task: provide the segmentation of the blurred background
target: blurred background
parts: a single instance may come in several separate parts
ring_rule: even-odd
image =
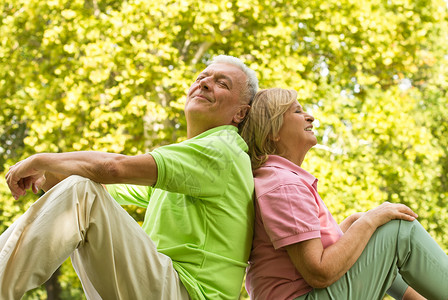
[[[315,128],[319,143],[308,155],[303,167],[319,178],[319,188],[323,199],[338,221],[357,211],[365,211],[385,201],[406,203],[419,214],[419,220],[447,253],[448,249],[448,39],[448,0],[321,0],[308,1],[290,0],[185,0],[181,1],[137,0],[124,1],[106,0],[0,0],[0,233],[4,230],[38,198],[31,194],[14,202],[3,178],[10,165],[37,152],[61,152],[83,150],[107,151],[132,155],[147,152],[156,147],[186,139],[186,130],[183,109],[186,91],[209,59],[218,54],[238,56],[258,74],[261,88],[280,87],[298,90],[300,103],[316,118]],[[85,299],[78,278],[67,260],[45,285],[28,293],[24,299]],[[125,207],[138,220],[142,220],[144,209]],[[249,299],[243,287],[240,299]]]

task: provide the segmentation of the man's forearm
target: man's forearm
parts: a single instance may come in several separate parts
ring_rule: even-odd
[[[158,174],[157,165],[152,155],[148,154],[129,156],[119,154],[99,152],[84,152],[54,153],[48,153],[36,154],[11,166],[5,177],[9,188],[14,198],[17,199],[26,194],[26,190],[31,188],[35,194],[41,187],[46,191],[63,179],[71,175],[77,175],[88,178],[98,183],[107,184],[122,183],[139,185],[152,186],[156,183]]]
[[[71,175],[77,175],[85,177],[97,182],[105,184],[124,183],[153,186],[157,179],[157,167],[154,160],[151,155],[147,154],[132,156],[111,153],[88,151],[81,151],[79,152],[57,153],[48,153],[36,154],[33,158],[32,166],[37,169],[53,174],[56,180],[60,180]]]
[[[98,182],[109,183],[113,180],[107,166],[109,162],[122,155],[118,154],[88,151],[81,151],[79,152],[57,153],[43,153],[34,155],[32,167],[38,170],[45,171],[46,177],[49,182],[47,188],[52,186],[61,180],[71,175],[79,175],[93,180]]]

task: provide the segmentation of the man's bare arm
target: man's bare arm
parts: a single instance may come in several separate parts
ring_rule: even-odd
[[[157,177],[157,169],[156,164],[152,156],[148,154],[129,156],[119,154],[88,151],[80,152],[56,153],[44,153],[34,155],[12,166],[6,175],[6,179],[9,187],[13,195],[16,199],[21,196],[25,195],[27,189],[32,188],[35,193],[41,188],[48,189],[60,180],[71,175],[79,175],[104,184],[123,183],[152,186],[156,183]],[[50,181],[46,184],[46,177],[48,174]]]

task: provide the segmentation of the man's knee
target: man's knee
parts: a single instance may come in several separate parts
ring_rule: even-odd
[[[103,195],[106,191],[101,184],[99,184],[87,178],[81,176],[75,175],[71,175],[60,182],[51,189],[45,193],[44,197],[60,198],[61,197],[65,199],[71,199],[76,202],[82,201],[86,198],[99,198],[94,195]]]
[[[70,176],[61,181],[61,183],[66,181],[68,182],[75,183],[82,182],[91,181],[91,180],[85,177],[84,177],[77,175],[70,175]]]
[[[72,175],[59,182],[56,186],[55,184],[54,188],[58,189],[62,189],[81,188],[87,186],[89,186],[93,188],[101,188],[100,190],[104,189],[100,184],[95,182],[88,178],[77,175]]]

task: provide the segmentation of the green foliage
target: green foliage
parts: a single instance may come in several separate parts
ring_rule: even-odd
[[[189,0],[142,1],[52,0],[46,1],[0,0],[0,173],[5,174],[9,166],[34,153],[86,150],[97,150],[129,154],[144,153],[157,146],[182,140],[186,136],[183,109],[187,88],[208,59],[217,54],[228,54],[240,57],[257,72],[262,87],[278,86],[297,89],[300,102],[313,113],[320,144],[308,155],[304,166],[319,178],[322,196],[339,221],[354,211],[364,211],[386,201],[407,203],[420,215],[420,221],[447,252],[448,208],[448,75],[447,2],[442,0],[381,0],[274,1],[258,0],[195,1]],[[5,184],[0,183],[0,232],[10,225],[36,198],[33,194],[14,202]],[[60,277],[64,299],[77,299],[82,292],[70,264],[64,263]],[[132,215],[140,220],[145,212],[137,208],[128,208]],[[45,295],[42,288],[30,294],[30,299],[39,299]]]

